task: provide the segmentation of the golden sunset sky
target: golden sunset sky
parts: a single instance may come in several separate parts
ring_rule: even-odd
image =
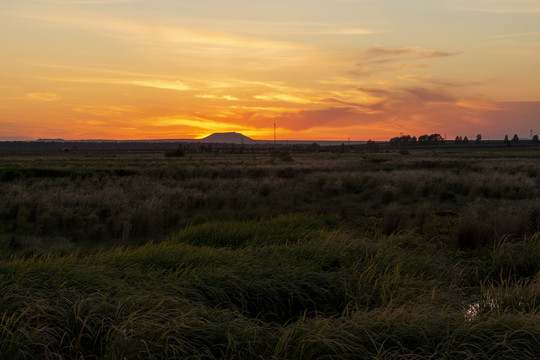
[[[540,134],[540,0],[117,0],[1,0],[0,9],[0,140],[51,138],[78,139],[151,139],[200,138],[215,132],[237,131],[256,139],[272,139],[274,122],[278,129],[278,139],[333,140],[385,140],[401,134],[441,133],[451,139],[458,135],[474,137],[480,132],[484,139],[501,139],[507,134],[528,138],[530,130]]]

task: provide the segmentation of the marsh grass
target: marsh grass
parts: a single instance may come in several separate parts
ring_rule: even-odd
[[[539,323],[540,243],[539,164],[530,157],[536,153],[510,149],[505,152],[481,152],[408,150],[406,156],[396,153],[289,153],[293,162],[274,154],[192,154],[182,157],[165,157],[161,154],[56,154],[12,155],[0,158],[0,326],[0,358],[13,359],[369,359],[533,359],[538,355]]]

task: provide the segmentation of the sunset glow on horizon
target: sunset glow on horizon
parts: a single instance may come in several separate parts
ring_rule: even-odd
[[[0,141],[46,138],[82,139],[178,139],[201,138],[216,132],[239,132],[254,139],[272,139],[275,123],[281,140],[387,140],[401,133],[415,135],[438,132],[451,139],[458,135],[473,137],[480,133],[484,139],[502,139],[505,134],[528,138],[531,130],[540,134],[540,0],[320,0],[264,1],[80,0],[16,0],[0,4],[0,79]]]

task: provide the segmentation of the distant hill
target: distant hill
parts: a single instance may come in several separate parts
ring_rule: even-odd
[[[204,142],[215,143],[234,143],[238,144],[245,143],[250,143],[254,142],[254,140],[240,133],[234,132],[228,132],[224,133],[215,133],[208,136],[200,140]]]

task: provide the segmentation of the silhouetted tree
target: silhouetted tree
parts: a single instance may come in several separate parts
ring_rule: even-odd
[[[443,143],[444,142],[444,138],[439,134],[431,134],[429,137],[429,139],[430,143],[435,144]]]
[[[509,146],[511,145],[511,142],[509,140],[508,135],[505,135],[504,142],[506,144]]]
[[[463,143],[465,144],[469,143],[467,142],[469,141],[467,136],[466,135],[463,139]]]
[[[425,144],[427,143],[429,138],[427,134],[425,134],[418,137],[418,143],[421,144]]]
[[[539,142],[539,138],[538,135],[534,135],[532,139],[533,143],[537,143]]]
[[[395,146],[409,145],[413,145],[417,142],[416,137],[412,137],[409,135],[401,135],[403,136],[395,137],[390,139],[390,145]]]
[[[519,142],[519,138],[517,134],[514,134],[513,139],[512,137],[512,142],[516,144],[517,143]]]
[[[481,134],[477,134],[476,137],[475,143],[476,142],[478,144],[482,143],[481,142],[482,138]]]
[[[461,143],[461,139],[460,136],[456,136],[455,140],[455,144],[457,144]]]

